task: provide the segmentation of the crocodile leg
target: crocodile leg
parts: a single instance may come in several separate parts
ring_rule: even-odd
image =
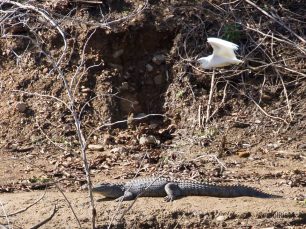
[[[166,202],[174,201],[176,199],[178,199],[178,197],[182,196],[182,191],[178,185],[179,184],[173,183],[169,183],[165,185],[165,190],[167,194],[168,195],[164,198]]]
[[[126,201],[135,199],[135,195],[131,192],[129,191],[125,191],[123,196],[120,197],[114,200],[117,202]]]

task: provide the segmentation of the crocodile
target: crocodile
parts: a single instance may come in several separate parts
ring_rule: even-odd
[[[122,183],[103,183],[94,185],[92,191],[103,195],[107,198],[117,199],[115,201],[121,201],[132,200],[139,196],[140,197],[164,197],[166,201],[172,201],[181,197],[188,196],[207,196],[228,198],[246,196],[262,198],[281,198],[281,196],[266,193],[258,189],[243,185],[224,185],[205,183],[183,180],[174,180],[170,178],[160,177],[146,177],[142,178],[138,178]]]

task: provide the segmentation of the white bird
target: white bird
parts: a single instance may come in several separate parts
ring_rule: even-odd
[[[227,41],[217,38],[208,38],[207,41],[212,47],[213,49],[213,54],[206,57],[199,58],[197,61],[200,63],[201,67],[205,69],[209,69],[218,67],[222,67],[227,66],[233,64],[238,64],[244,62],[241,60],[237,59],[235,54],[234,51],[238,49],[239,46],[231,42]]]

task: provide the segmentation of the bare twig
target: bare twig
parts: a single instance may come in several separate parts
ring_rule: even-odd
[[[291,106],[292,108],[291,103],[289,100],[287,89],[282,76],[278,71],[276,68],[276,72],[281,81],[284,91],[284,93],[286,100],[288,111],[290,121],[293,121],[292,111]]]
[[[67,45],[66,38],[64,33],[57,23],[44,11],[32,5],[26,4],[24,4],[17,2],[9,0],[4,0],[4,3],[12,4],[21,8],[24,9],[32,10],[38,13],[49,22],[50,22],[50,24],[56,28],[62,37],[63,39],[64,45],[64,49],[62,54],[57,63],[57,67],[63,58],[67,49]]]
[[[35,96],[48,98],[53,99],[65,105],[65,107],[71,111],[69,105],[67,103],[60,99],[54,96],[42,94],[34,92],[29,92],[21,90],[11,90],[9,91],[16,92],[26,94]]]
[[[209,97],[207,105],[206,116],[205,124],[207,125],[208,121],[209,121],[210,113],[212,98],[214,89],[215,81],[215,69],[213,69],[212,78],[211,76],[211,81],[210,90]]]
[[[63,191],[62,190],[58,185],[59,184],[55,183],[56,188],[57,188],[65,199],[68,204],[69,208],[70,208],[78,224],[79,228],[82,228],[80,221],[74,210],[74,209],[71,204],[70,202]]]
[[[5,217],[8,225],[10,225],[10,222],[7,214],[6,213],[5,209],[2,202],[0,200],[0,204],[2,209],[4,213],[4,217]]]
[[[102,128],[107,127],[109,127],[120,124],[124,124],[127,123],[128,119],[126,119],[124,120],[118,121],[111,123],[104,124],[100,126],[95,129],[88,135],[87,139],[89,139],[94,133]],[[159,114],[150,114],[140,117],[136,118],[138,117],[131,119],[134,120],[141,120],[145,119],[149,117],[167,117],[167,115]]]
[[[303,53],[306,54],[306,50],[303,48],[299,46],[295,43],[289,40],[282,39],[273,35],[273,39],[280,42],[291,45],[292,46],[298,49]],[[267,34],[263,32],[258,29],[253,28],[249,25],[244,25],[245,28],[249,30],[251,30],[260,34],[261,35],[266,36],[272,38],[272,35]]]
[[[103,2],[101,1],[85,0],[72,0],[72,2],[80,3],[91,4],[103,4]]]
[[[79,228],[82,228],[80,221],[74,210],[74,209],[71,204],[67,197],[63,191],[59,186],[57,183],[64,180],[70,180],[72,179],[63,178],[56,181],[53,181],[49,183],[44,183],[46,186],[55,185],[55,186],[59,191],[64,198],[68,205],[70,209],[78,224]],[[11,214],[14,215],[20,213],[34,205],[40,200],[42,199],[46,192],[45,191],[41,198],[38,199],[35,203],[30,205],[23,209]],[[30,165],[32,165],[32,163],[25,159],[21,159],[21,160]],[[45,173],[45,171],[38,167],[39,170],[43,173]],[[15,160],[17,159],[12,159]],[[76,180],[75,178],[74,181]],[[20,160],[19,158],[18,160]]]
[[[72,90],[72,87],[80,71],[81,67],[83,67],[85,62],[85,51],[88,44],[88,43],[96,31],[96,29],[94,29],[91,33],[86,41],[82,50],[81,58],[80,63],[77,68],[70,82],[70,90]],[[82,77],[84,74],[83,75],[79,77],[77,84],[76,82],[75,88],[73,94],[75,95],[77,89],[80,81],[81,81]]]
[[[5,215],[0,215],[0,217],[5,218],[3,217],[8,217],[16,215],[20,213],[24,212],[36,204],[41,200],[42,200],[46,193],[45,191],[41,196],[42,197],[40,197],[33,203],[20,210],[16,211],[16,212]]]
[[[228,80],[227,82],[226,80],[226,84],[223,90],[223,97],[221,102],[213,112],[210,116],[209,119],[211,119],[219,110],[224,103],[225,105],[226,95],[227,88],[229,84]]]
[[[218,159],[219,158],[215,155],[209,154],[211,155],[202,155],[192,160],[195,161],[196,161],[201,158],[208,157],[212,158],[217,161],[220,165],[222,169],[226,170],[227,168],[223,162]]]
[[[254,99],[246,95],[244,96],[246,96],[259,108],[262,113],[263,113],[268,117],[272,119],[278,120],[284,122],[285,124],[289,124],[288,123],[285,119],[279,117],[273,116],[267,113]]]
[[[41,222],[30,228],[32,229],[36,229],[42,226],[51,220],[54,216],[58,210],[57,206],[55,204],[52,212],[50,216]]]
[[[37,120],[35,120],[37,126],[40,131],[45,137],[48,141],[49,141],[55,146],[65,151],[67,149],[63,147],[58,143],[53,141],[43,130]]]
[[[148,4],[148,0],[145,0],[144,5],[138,9],[134,10],[131,14],[128,15],[112,21],[99,24],[98,27],[108,27],[114,24],[124,21],[128,20],[133,17],[139,14],[145,10],[147,8]]]
[[[306,40],[304,39],[293,31],[287,26],[285,24],[274,17],[272,16],[267,12],[263,9],[261,8],[253,2],[249,0],[245,0],[247,3],[251,5],[257,9],[265,15],[282,26],[291,33],[298,38],[301,42],[306,43]]]

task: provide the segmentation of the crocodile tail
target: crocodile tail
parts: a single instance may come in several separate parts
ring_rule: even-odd
[[[259,189],[250,187],[249,186],[237,185],[238,186],[234,186],[237,193],[236,192],[237,197],[238,195],[243,196],[248,196],[262,198],[282,198],[282,196],[270,194],[263,191]]]

